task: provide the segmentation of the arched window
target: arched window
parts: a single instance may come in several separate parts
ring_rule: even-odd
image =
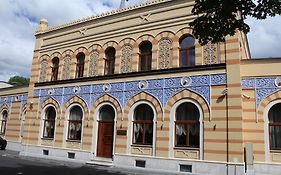
[[[105,56],[106,54],[105,63],[105,70],[104,74],[106,75],[110,75],[114,74],[115,57],[116,52],[115,48],[111,47],[110,47],[106,49]]]
[[[281,148],[281,103],[278,103],[271,107],[268,114],[269,126],[269,133],[270,149],[273,150],[280,150]]]
[[[82,124],[83,112],[81,108],[82,107],[77,106],[73,106],[70,110],[69,114],[68,129],[68,139],[71,140],[81,140]]]
[[[45,112],[44,121],[44,125],[43,138],[54,138],[55,125],[56,115],[56,111],[54,107],[50,106],[46,108]]]
[[[153,139],[153,122],[154,114],[152,109],[149,105],[145,104],[139,104],[141,105],[137,106],[134,112],[133,129],[133,136],[134,136],[133,140],[133,144],[148,145],[152,145]]]
[[[1,115],[0,126],[1,131],[0,129],[0,134],[4,135],[6,131],[7,120],[8,118],[8,114],[7,110],[4,110]]]
[[[178,147],[188,147],[199,148],[200,134],[200,124],[199,120],[200,114],[198,109],[197,106],[192,103],[188,102],[185,102],[180,105],[176,110],[175,125],[175,146]]]
[[[183,67],[195,65],[195,40],[192,36],[188,35],[187,35],[180,39],[180,57],[179,63],[181,68],[182,67]]]
[[[152,46],[151,42],[147,41],[145,41],[141,43],[139,48],[140,52],[139,61],[139,70],[142,71],[146,71],[151,70],[152,64]]]
[[[112,106],[108,105],[103,106],[100,110],[99,117],[100,122],[101,121],[114,121],[115,112]]]
[[[52,72],[51,81],[55,81],[58,80],[58,76],[59,64],[59,59],[60,58],[56,57],[54,59],[53,57],[52,64]]]
[[[78,53],[77,58],[76,74],[76,78],[78,78],[83,77],[84,69],[85,55],[84,53]]]

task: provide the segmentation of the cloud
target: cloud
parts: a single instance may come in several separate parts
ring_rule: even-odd
[[[81,18],[94,15],[120,7],[120,1],[114,0],[47,0],[5,0],[0,2],[0,53],[0,81],[8,81],[9,77],[17,75],[28,77],[30,76],[31,66],[35,39],[34,34],[40,20],[40,19],[44,18],[48,19],[50,26],[53,26],[72,21]],[[132,0],[126,5],[130,5],[141,2],[143,0]]]
[[[38,25],[38,21],[43,18],[48,19],[50,26],[54,26],[72,21],[81,18],[98,14],[107,11],[118,8],[120,4],[120,0],[49,0],[2,0],[0,3],[0,70],[0,81],[7,81],[11,75],[18,75],[30,77],[31,65],[35,40],[34,33]],[[252,19],[247,20],[252,28],[251,32],[249,35],[249,41],[253,57],[281,56],[281,45],[278,43],[281,39],[281,34],[279,29],[281,28],[281,19],[280,16],[264,21],[256,21]],[[125,4],[128,5],[133,5],[147,0],[131,0]]]
[[[277,16],[275,17],[268,18],[265,20],[256,20],[252,18],[247,19],[246,22],[250,25],[251,29],[250,33],[248,35],[249,44],[251,49],[251,53],[253,58],[275,57],[281,57],[281,43],[280,45],[281,37],[281,16]]]

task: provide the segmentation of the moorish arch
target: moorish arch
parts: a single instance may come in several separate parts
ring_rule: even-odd
[[[41,107],[39,111],[39,114],[43,112],[41,111],[48,105],[52,105],[56,108],[57,112],[57,114],[59,114],[61,110],[59,103],[54,98],[50,97],[44,101],[41,105]]]
[[[118,42],[114,41],[109,41],[107,42],[102,46],[103,50],[105,50],[110,47],[112,47],[116,49],[117,51],[119,47]]]
[[[62,58],[65,58],[67,56],[73,57],[72,56],[74,52],[72,51],[74,50],[68,49],[64,51],[61,55]]]
[[[190,35],[194,37],[192,34],[192,29],[190,28],[184,28],[180,29],[179,31],[177,31],[175,36],[177,37],[179,43],[180,38],[185,35]]]
[[[39,60],[41,62],[44,60],[50,61],[50,56],[47,54],[45,54],[41,56]]]
[[[119,46],[122,47],[125,45],[129,45],[134,46],[136,42],[135,39],[131,38],[125,38],[123,39],[119,42]]]
[[[280,100],[281,98],[281,92],[280,90],[268,96],[262,101],[257,109],[257,115],[258,119],[256,120],[261,121],[263,121],[263,117],[266,113],[267,111],[265,109],[270,103],[278,99]]]
[[[170,31],[163,31],[159,33],[158,33],[155,38],[158,42],[162,39],[164,38],[168,38],[173,39],[175,37],[175,33],[174,33]]]
[[[124,109],[124,116],[128,117],[129,112],[131,107],[136,103],[140,101],[145,101],[149,103],[153,106],[156,111],[157,120],[162,120],[163,114],[160,102],[153,96],[147,93],[143,92],[140,93],[134,96],[129,100],[128,101]]]
[[[83,109],[85,115],[88,114],[89,110],[88,109],[87,103],[81,98],[77,96],[74,96],[68,100],[65,104],[63,110],[62,108],[63,112],[67,112],[66,111],[71,105],[75,104],[79,104]],[[84,119],[86,119],[85,116]]]
[[[156,44],[157,40],[155,40],[155,37],[151,35],[147,34],[146,34],[144,35],[143,35],[137,38],[136,42],[138,46],[144,41],[149,41],[153,44],[152,45]]]
[[[280,90],[266,97],[260,104],[257,109],[257,116],[256,121],[259,122],[265,122],[263,123],[264,135],[264,145],[265,157],[266,161],[272,161],[272,155],[271,155],[274,151],[279,150],[281,146],[279,137],[280,125],[281,121],[280,119],[281,107],[280,109],[281,103],[281,92]]]
[[[168,100],[166,105],[165,108],[165,114],[167,114],[169,115],[174,104],[180,100],[185,99],[191,99],[196,102],[200,105],[204,114],[204,121],[207,121],[211,119],[210,116],[210,110],[208,105],[206,101],[201,96],[196,93],[193,92],[189,90],[184,90],[182,91],[181,91],[172,97]]]
[[[94,112],[97,108],[97,107],[103,103],[108,103],[112,104],[115,108],[117,113],[117,116],[115,116],[119,119],[120,119],[122,114],[122,110],[120,105],[118,101],[113,97],[107,94],[104,95],[96,100],[94,103],[92,108],[91,109],[92,115]]]
[[[0,108],[0,112],[5,111],[3,110],[7,110],[9,114],[9,106],[7,104],[3,104]]]
[[[59,58],[60,61],[62,58],[62,54],[58,52],[55,52],[51,54],[50,58],[52,59],[56,57]]]
[[[80,53],[84,53],[86,56],[89,55],[88,49],[84,47],[80,47],[78,48],[74,51],[74,55],[76,55]]]

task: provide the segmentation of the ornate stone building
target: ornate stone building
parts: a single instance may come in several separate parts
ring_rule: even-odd
[[[245,158],[248,160],[247,169],[261,174],[265,172],[274,174],[280,170],[281,155],[279,151],[281,144],[280,132],[281,94],[280,89],[281,83],[281,59],[250,59],[247,38],[243,33],[238,31],[234,36],[227,37],[224,43],[201,45],[194,38],[188,24],[196,17],[190,13],[194,2],[190,0],[156,0],[146,3],[120,9],[54,27],[48,27],[48,20],[41,20],[35,35],[36,41],[32,66],[32,73],[29,87],[0,89],[1,134],[9,141],[8,148],[18,150],[23,154],[54,159],[81,161],[91,163],[106,162],[115,166],[143,167],[168,172],[191,172],[199,174],[223,174],[232,173],[243,174]],[[254,162],[243,153],[246,146],[246,153],[254,156]]]

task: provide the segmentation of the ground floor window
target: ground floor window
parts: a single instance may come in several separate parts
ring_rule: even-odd
[[[281,103],[278,103],[271,107],[268,114],[269,126],[269,135],[270,149],[273,150],[281,150]]]
[[[141,105],[137,106],[134,112],[133,129],[133,144],[146,145],[152,145],[153,141],[153,122],[154,114],[152,109],[149,105],[145,104],[139,104]]]
[[[75,106],[70,109],[68,124],[68,140],[81,140],[82,124],[83,112],[80,106]]]
[[[1,115],[0,122],[0,134],[4,135],[6,131],[6,127],[7,123],[8,114],[7,110],[4,110]]]

